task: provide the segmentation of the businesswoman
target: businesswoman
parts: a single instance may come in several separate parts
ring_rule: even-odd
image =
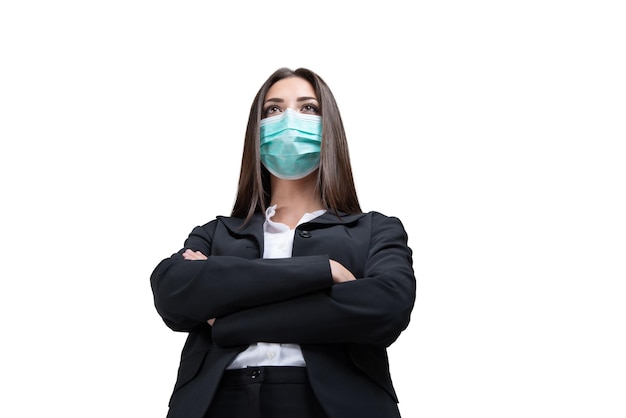
[[[390,374],[386,350],[408,326],[415,299],[415,280],[406,232],[399,219],[376,212],[362,213],[355,189],[344,128],[335,99],[326,83],[311,70],[281,68],[274,72],[261,87],[252,104],[246,133],[237,193],[231,216],[218,217],[192,230],[181,250],[158,263],[150,278],[156,309],[170,329],[188,333],[174,390],[170,400],[168,417],[243,418],[352,418],[392,418],[400,416]]]

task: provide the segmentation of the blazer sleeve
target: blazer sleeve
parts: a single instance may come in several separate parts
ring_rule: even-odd
[[[168,326],[175,331],[188,331],[212,318],[221,317],[235,312],[329,288],[333,283],[328,256],[316,256],[281,259],[248,259],[231,256],[209,256],[207,260],[186,260],[181,256],[186,248],[210,254],[212,235],[215,225],[210,223],[202,227],[196,227],[185,242],[185,246],[177,253],[159,263],[151,275],[151,284],[156,309]]]
[[[412,252],[407,243],[407,234],[399,219],[378,214],[373,217],[371,243],[362,279],[334,285],[329,289],[283,301],[236,312],[226,316],[217,318],[213,328],[213,337],[216,344],[226,346],[252,343],[257,341],[307,344],[334,343],[355,343],[388,346],[394,342],[409,323],[416,296],[416,282],[412,264]]]

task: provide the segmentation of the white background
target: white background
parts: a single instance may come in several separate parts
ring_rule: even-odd
[[[164,417],[185,335],[168,330],[153,307],[148,277],[158,262],[178,250],[193,227],[230,212],[234,201],[244,132],[250,105],[261,83],[278,67],[308,67],[321,75],[335,93],[345,124],[362,208],[401,217],[414,250],[418,295],[410,326],[388,351],[403,418],[516,417],[626,417],[626,238],[625,160],[626,120],[626,17],[618,1],[407,1],[225,2],[124,0],[120,1],[4,1],[0,7],[1,271],[0,306],[2,322],[0,415],[8,417]]]

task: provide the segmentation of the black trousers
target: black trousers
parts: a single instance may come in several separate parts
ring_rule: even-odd
[[[245,369],[231,370],[226,371],[205,418],[327,418],[312,390],[304,367],[250,367]]]

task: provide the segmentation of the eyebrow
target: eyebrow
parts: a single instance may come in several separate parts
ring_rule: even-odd
[[[297,98],[297,102],[312,100],[318,101],[318,99],[314,97],[304,96],[305,97],[301,97]],[[283,99],[279,98],[272,98],[265,100],[265,103],[272,102],[283,103],[284,101]]]

